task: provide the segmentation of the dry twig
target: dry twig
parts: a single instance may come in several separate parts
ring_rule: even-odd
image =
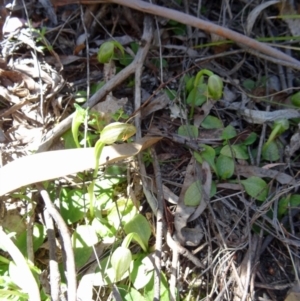
[[[47,209],[49,213],[56,223],[61,235],[64,245],[66,256],[67,277],[68,285],[68,301],[77,301],[76,294],[77,288],[76,281],[76,277],[75,262],[71,239],[67,226],[65,222],[59,213],[56,209],[51,200],[48,193],[41,184],[37,184],[38,189],[45,203]]]
[[[156,5],[139,0],[65,0],[63,1],[59,1],[61,5],[68,3],[79,3],[83,4],[102,3],[114,3],[129,7],[136,10],[142,11],[142,12],[170,19],[177,21],[183,24],[189,25],[220,36],[234,41],[237,43],[260,52],[267,55],[266,60],[273,57],[284,62],[289,62],[293,64],[295,69],[300,70],[300,62],[284,53],[265,44],[259,42],[244,35],[224,27],[215,24],[181,12],[161,6]]]
[[[155,176],[157,191],[157,205],[156,228],[156,239],[155,270],[156,274],[155,281],[155,289],[154,300],[157,301],[160,299],[160,291],[161,259],[162,249],[163,227],[164,213],[163,198],[163,193],[161,173],[160,168],[157,156],[153,146],[151,152],[153,160],[153,165]]]

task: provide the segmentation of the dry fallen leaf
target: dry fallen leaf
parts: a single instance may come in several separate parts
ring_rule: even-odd
[[[268,7],[275,4],[279,3],[281,1],[275,0],[277,1],[270,1],[264,2],[259,5],[256,5],[255,7],[250,13],[247,18],[246,33],[249,37],[251,35],[252,29],[257,18],[262,11]]]
[[[1,196],[21,187],[35,183],[57,178],[63,176],[94,168],[95,162],[94,148],[85,148],[81,149],[75,149],[52,151],[41,153],[39,153],[18,159],[0,168],[0,196]],[[128,158],[135,155],[160,140],[160,137],[146,137],[134,143],[108,146],[104,147],[100,160],[100,164],[105,164]]]
[[[284,301],[299,301],[300,299],[300,283],[295,283],[293,287],[291,288],[286,297]]]
[[[289,175],[278,171],[264,168],[261,168],[256,166],[252,166],[236,165],[235,168],[235,173],[239,175],[247,178],[253,176],[259,177],[261,178],[268,177],[266,178],[276,179],[279,183],[284,184],[289,184],[291,185],[296,183],[295,179]]]
[[[203,234],[201,230],[197,228],[190,228],[186,227],[189,220],[193,220],[198,217],[203,211],[206,207],[205,197],[203,197],[207,192],[207,190],[210,191],[211,179],[211,175],[206,173],[207,169],[210,170],[209,166],[204,163],[202,169],[196,162],[193,157],[187,167],[185,179],[183,185],[178,201],[174,220],[174,224],[176,231],[176,237],[182,245],[186,245],[195,246],[199,244],[203,236]],[[185,204],[184,200],[186,193],[191,185],[195,184],[195,180],[196,181],[202,178],[201,173],[205,173],[207,178],[204,184],[201,180],[202,190],[202,198],[198,206],[189,206]],[[200,195],[200,189],[199,192]]]

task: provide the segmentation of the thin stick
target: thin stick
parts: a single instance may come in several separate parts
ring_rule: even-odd
[[[153,160],[153,165],[154,171],[157,190],[157,205],[156,228],[156,242],[155,247],[156,245],[155,256],[155,273],[154,296],[153,300],[156,301],[160,300],[160,290],[161,268],[161,258],[162,250],[163,228],[164,211],[163,200],[163,191],[161,173],[160,168],[157,156],[153,146],[151,149],[151,153]]]
[[[258,51],[267,55],[268,56],[276,58],[280,60],[289,62],[293,64],[295,69],[300,69],[300,62],[297,60],[274,48],[241,34],[229,29],[215,24],[181,12],[161,6],[156,5],[139,0],[109,0],[105,1],[93,0],[95,1],[87,0],[82,0],[81,3],[93,3],[97,1],[102,2],[114,3],[129,7],[146,13],[155,15],[174,20],[184,24],[192,26],[198,28],[207,32],[215,34],[220,36],[234,41],[239,44]]]
[[[38,189],[45,203],[47,209],[49,213],[56,223],[62,237],[66,255],[67,278],[68,284],[68,301],[77,301],[76,294],[77,289],[76,280],[75,261],[72,246],[71,239],[69,231],[65,222],[53,204],[50,198],[48,193],[41,184],[37,184]]]
[[[49,246],[49,259],[50,281],[51,297],[52,301],[59,301],[59,297],[60,289],[59,290],[60,282],[60,277],[58,265],[56,255],[55,253],[56,245],[54,227],[53,221],[47,209],[44,212],[44,217],[45,223],[47,230],[47,234]]]

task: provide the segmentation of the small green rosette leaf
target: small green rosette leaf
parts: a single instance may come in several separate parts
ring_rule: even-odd
[[[203,192],[202,191],[202,185],[200,181],[198,179],[197,181],[191,184],[185,193],[184,199],[184,203],[186,206],[190,206],[194,207],[199,205],[201,201]]]
[[[242,180],[241,182],[245,189],[248,195],[249,195],[259,201],[265,201],[266,197],[267,199],[268,191],[268,186],[266,182],[262,179],[258,177],[252,176],[245,180]]]
[[[221,154],[217,159],[216,166],[217,173],[219,177],[223,180],[230,178],[233,175],[235,166],[234,159],[230,157],[226,156],[225,156]]]

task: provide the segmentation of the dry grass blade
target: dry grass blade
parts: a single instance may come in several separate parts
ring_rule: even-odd
[[[14,161],[6,165],[0,169],[0,196],[27,185],[60,177],[66,175],[75,173],[93,168],[95,165],[94,148],[84,148],[82,149],[73,149],[40,153],[25,157]],[[144,138],[137,142],[130,144],[123,144],[110,146],[106,146],[103,151],[100,160],[100,164],[104,164],[128,158],[135,155],[142,150],[157,142],[160,138],[150,137],[152,138]]]

